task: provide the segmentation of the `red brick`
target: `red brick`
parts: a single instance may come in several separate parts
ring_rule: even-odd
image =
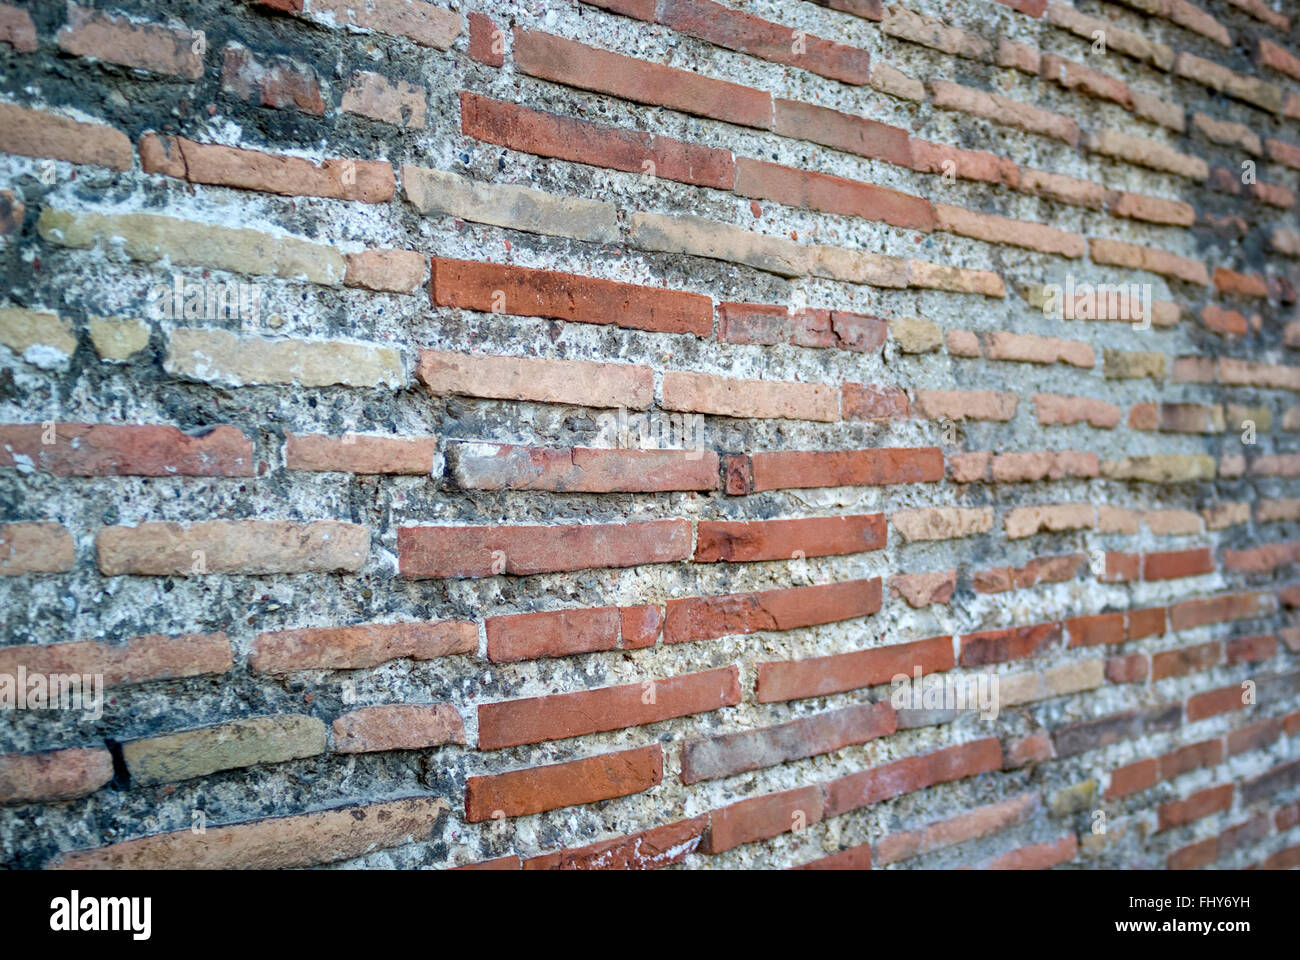
[[[1158,809],[1158,830],[1164,830],[1183,825],[1231,808],[1233,799],[1234,787],[1231,783],[1198,791],[1182,800],[1162,804]]]
[[[903,675],[912,678],[917,667],[925,674],[950,670],[954,665],[953,645],[951,636],[937,636],[922,640],[796,661],[759,662],[754,699],[761,703],[820,697],[890,682],[896,676]]]
[[[1096,264],[1113,265],[1135,270],[1143,270],[1204,286],[1209,286],[1209,277],[1204,263],[1154,248],[1107,239],[1093,238],[1089,241],[1091,257]]]
[[[732,343],[755,344],[786,344],[819,348],[832,347],[860,352],[876,352],[882,347],[887,335],[887,323],[876,317],[848,312],[819,309],[788,309],[782,306],[742,303],[722,303],[718,305],[719,325],[718,339]]]
[[[63,869],[117,869],[138,870],[177,869],[269,869],[302,867],[359,857],[378,849],[428,841],[437,821],[446,817],[447,802],[433,797],[419,797],[366,805],[353,805],[292,816],[267,818],[250,822],[207,827],[202,833],[189,828],[138,838],[100,848],[61,854],[47,866]]]
[[[233,664],[231,646],[224,633],[203,634],[134,636],[123,643],[92,641],[72,641],[43,644],[9,646],[0,648],[0,674],[16,675],[19,665],[24,666],[29,673],[100,675],[106,687],[196,676],[225,674]]]
[[[1186,707],[1188,722],[1193,722],[1237,710],[1245,709],[1247,705],[1243,702],[1244,688],[1238,684],[1205,692],[1188,697]]]
[[[653,645],[662,628],[661,608],[654,606],[637,606],[563,610],[490,617],[485,620],[488,658],[494,662],[507,662],[623,648],[627,649]]]
[[[734,182],[734,166],[730,151],[696,145],[669,138],[551,114],[492,99],[467,91],[460,91],[462,132],[479,140],[504,146],[518,151],[691,184],[730,190]]]
[[[1124,797],[1151,787],[1158,781],[1157,762],[1154,758],[1149,758],[1116,769],[1111,772],[1110,785],[1107,790],[1106,796],[1111,799]]]
[[[462,717],[451,703],[428,704],[396,704],[366,707],[351,711],[335,719],[332,726],[334,751],[340,753],[356,753],[401,750],[417,750],[448,744],[465,744],[465,734]]]
[[[30,15],[27,11],[8,4],[0,4],[0,43],[8,44],[15,52],[30,52],[36,50],[38,45],[35,27]]]
[[[0,467],[13,467],[23,463],[39,471],[61,476],[255,476],[252,443],[240,429],[222,425],[192,437],[174,427],[145,425],[67,424],[52,425],[0,425]]]
[[[624,492],[646,492],[717,489],[720,485],[718,456],[714,451],[571,448],[548,448],[464,442],[448,444],[457,483],[468,489],[501,490],[534,490],[583,493]]]
[[[1276,598],[1271,593],[1254,592],[1252,593],[1230,594],[1199,598],[1178,603],[1169,608],[1169,625],[1171,630],[1183,630],[1214,623],[1265,616],[1276,611]]]
[[[1029,792],[1002,801],[978,807],[947,819],[928,823],[918,829],[888,834],[877,841],[876,855],[880,863],[897,862],[990,835],[1027,820],[1041,807],[1036,793]]]
[[[306,670],[348,670],[370,668],[398,658],[426,660],[449,655],[473,653],[478,649],[477,629],[471,621],[443,621],[308,628],[259,633],[255,639],[249,661],[250,668],[255,672],[284,673]]]
[[[1284,723],[1283,718],[1269,718],[1230,732],[1226,739],[1226,753],[1229,757],[1264,748],[1277,741],[1283,733]]]
[[[379,475],[428,475],[432,473],[438,443],[435,438],[405,438],[350,435],[335,437],[320,434],[300,435],[287,434],[284,451],[286,468],[291,470]]]
[[[677,643],[759,632],[786,630],[858,618],[878,612],[881,602],[881,580],[873,578],[749,593],[671,599],[667,602],[664,635],[664,643]]]
[[[1083,553],[1063,556],[1035,558],[1020,567],[1001,567],[977,571],[972,574],[972,586],[976,593],[997,593],[1030,588],[1041,583],[1061,583],[1074,579],[1088,559]]]
[[[744,844],[773,837],[820,821],[823,817],[823,795],[821,786],[809,786],[783,792],[750,798],[713,811],[710,815],[710,827],[701,846],[701,852],[713,854],[723,852]]]
[[[637,523],[624,523],[526,526],[448,526],[398,527],[398,547],[401,576],[418,579],[449,577],[474,578],[504,574],[522,576],[539,573],[628,566],[684,560],[690,556],[691,525],[686,520],[662,520]]]
[[[839,486],[867,486],[884,484],[934,482],[942,480],[944,473],[942,452],[936,447],[825,451],[778,451],[752,454],[753,491]]]
[[[1026,132],[1063,141],[1071,146],[1077,146],[1079,138],[1078,122],[1069,117],[1036,107],[1031,104],[945,81],[931,81],[928,85],[933,105],[940,109],[957,111]]]
[[[1300,80],[1300,60],[1283,48],[1265,38],[1259,38],[1257,48],[1257,59],[1259,64],[1284,73],[1296,80]]]
[[[1183,676],[1192,672],[1211,669],[1223,661],[1223,644],[1219,640],[1207,643],[1152,654],[1152,680],[1157,681],[1172,677]]]
[[[887,530],[883,513],[856,516],[756,521],[699,521],[697,528],[696,549],[693,558],[696,562],[744,562],[791,559],[797,555],[807,557],[851,554],[881,549],[885,546]]]
[[[317,163],[301,158],[215,144],[206,144],[168,135],[147,134],[141,138],[139,150],[142,168],[145,173],[158,173],[192,182],[292,196],[309,196],[387,204],[395,194],[395,177],[391,163],[335,158]]]
[[[419,45],[446,50],[461,32],[461,22],[459,14],[420,0],[319,0],[311,0],[309,11],[316,20],[332,25],[345,25],[359,27],[395,36],[408,37]]]
[[[770,129],[772,125],[772,97],[767,92],[614,53],[543,33],[515,28],[513,50],[516,66],[520,71],[539,78],[636,102],[659,106],[759,129]]]
[[[129,67],[195,80],[203,76],[202,48],[196,41],[196,34],[186,30],[175,29],[156,24],[141,24],[69,3],[67,8],[68,22],[57,34],[58,49],[67,54],[88,57]]]
[[[1217,766],[1223,760],[1223,742],[1216,738],[1184,746],[1157,758],[1158,780],[1167,781],[1195,770]]]
[[[1014,769],[1052,759],[1055,754],[1050,734],[1045,730],[1039,730],[1032,734],[1009,743],[1005,749],[1003,769]]]
[[[1178,849],[1169,853],[1166,858],[1166,867],[1170,870],[1177,870],[1194,869],[1211,865],[1218,860],[1218,837],[1210,837]]]
[[[794,381],[731,378],[714,374],[669,370],[662,373],[660,407],[665,410],[741,418],[793,419],[833,422],[840,418],[838,390],[826,384]]]
[[[1277,652],[1277,638],[1273,635],[1239,636],[1228,641],[1226,649],[1226,662],[1230,665],[1240,663],[1256,662],[1273,658]]]
[[[59,573],[71,570],[75,562],[75,546],[69,533],[60,523],[42,522],[27,522],[0,523],[0,576],[14,576],[32,573]]]
[[[949,603],[956,588],[957,571],[955,567],[948,570],[910,574],[902,573],[891,575],[889,583],[891,596],[902,597],[912,608],[920,608],[936,603]]]
[[[1149,660],[1146,654],[1136,653],[1124,656],[1107,658],[1105,670],[1107,682],[1117,684],[1137,683],[1143,682],[1148,678],[1149,670]]]
[[[963,149],[913,138],[910,142],[911,166],[915,171],[995,184],[1004,184],[1015,189],[1021,182],[1021,172],[1014,162],[991,153]]]
[[[1122,643],[1126,640],[1124,628],[1125,615],[1121,613],[1111,613],[1067,619],[1064,623],[1069,639],[1068,646],[1072,647],[1117,644]]]
[[[1063,636],[1063,625],[1060,621],[1029,626],[989,631],[961,636],[961,651],[959,663],[963,666],[977,666],[1026,658],[1057,645]]]
[[[491,18],[487,14],[472,12],[467,15],[469,30],[468,52],[471,58],[488,66],[501,67],[504,63],[504,34]]]
[[[629,328],[710,336],[713,324],[713,308],[711,298],[699,294],[634,285],[554,271],[433,257],[430,289],[434,306],[452,306],[484,312],[555,318],[577,323],[612,324]]]
[[[902,167],[912,167],[912,150],[908,131],[856,115],[844,113],[824,107],[778,98],[774,105],[774,132],[781,136],[801,139],[873,159],[878,159]]]
[[[98,123],[82,122],[39,110],[23,108],[12,104],[0,104],[0,152],[32,157],[55,159],[71,163],[103,166],[118,170],[129,170],[133,162],[131,142],[120,130]]]
[[[479,705],[479,750],[491,750],[649,724],[672,718],[707,712],[739,703],[741,698],[737,668],[733,666],[705,672],[589,690]]]
[[[796,870],[870,870],[872,866],[872,854],[869,842],[790,868]]]
[[[41,753],[19,754],[0,754],[0,804],[41,803],[79,798],[93,793],[114,777],[112,757],[108,750],[101,748],[71,748]]]
[[[721,47],[771,61],[801,68],[818,75],[856,85],[866,84],[869,80],[869,54],[865,51],[802,32],[798,51],[792,41],[792,28],[707,0],[661,0],[657,12],[657,21],[677,31]]]
[[[1248,274],[1217,266],[1213,274],[1214,287],[1218,293],[1233,296],[1267,298],[1269,294],[1268,286],[1264,277],[1254,274]]]
[[[1042,843],[1015,849],[996,858],[987,864],[985,869],[994,870],[1037,870],[1048,869],[1074,859],[1078,851],[1078,839],[1072,832],[1055,841]]]
[[[1148,581],[1174,579],[1212,573],[1215,568],[1213,556],[1209,548],[1200,548],[1190,550],[1143,554],[1142,562],[1142,579]]]
[[[524,870],[651,870],[678,863],[696,851],[708,826],[708,815],[702,816],[573,849],[564,849],[556,853],[528,859],[521,864]]]
[[[1166,623],[1166,609],[1162,607],[1130,611],[1126,615],[1125,638],[1130,641],[1151,636],[1160,636],[1165,633]]]
[[[317,77],[311,70],[294,64],[286,60],[263,61],[244,48],[229,44],[223,52],[222,90],[244,101],[255,101],[261,106],[279,109],[295,109],[318,116],[324,116],[325,107]]]
[[[897,227],[927,231],[935,227],[934,213],[928,200],[863,182],[816,172],[796,169],[770,162],[741,157],[736,160],[735,192],[741,196],[774,201],[788,206],[881,221]]]
[[[1000,743],[996,738],[985,738],[922,755],[912,756],[830,781],[826,786],[827,793],[826,816],[836,816],[887,799],[916,791],[934,785],[1002,769],[1002,755]]]
[[[514,817],[596,802],[642,792],[662,782],[663,762],[661,746],[654,744],[645,747],[600,755],[552,765],[485,776],[470,776],[466,784],[465,813],[467,822],[482,822],[494,818],[494,813]]]
[[[894,733],[896,729],[895,710],[888,701],[875,703],[861,703],[800,718],[784,723],[705,738],[688,740],[682,746],[682,783],[687,784],[733,776],[737,774],[836,751]]]

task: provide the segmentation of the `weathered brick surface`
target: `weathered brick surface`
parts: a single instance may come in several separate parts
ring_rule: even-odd
[[[535,0],[516,9],[480,0],[251,0],[239,4],[0,3],[0,272],[9,277],[0,308],[0,866],[564,869],[1117,869],[1294,866],[1300,711],[1300,359],[1300,231],[1293,222],[1300,160],[1300,59],[1291,11],[1263,0],[947,1]],[[996,679],[997,713],[976,710]]]

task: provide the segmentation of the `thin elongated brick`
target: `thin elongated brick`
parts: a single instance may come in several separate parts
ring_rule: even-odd
[[[691,528],[687,520],[662,520],[628,523],[601,523],[558,525],[398,527],[397,540],[401,576],[408,578],[478,578],[503,574],[523,576],[541,573],[673,562],[688,559],[691,548]]]
[[[259,633],[255,639],[249,661],[253,672],[286,673],[304,670],[366,669],[396,659],[428,660],[443,656],[477,652],[479,635],[473,621],[443,621],[308,628]]]
[[[697,850],[709,823],[708,815],[703,815],[672,824],[652,828],[630,835],[527,859],[522,864],[523,870],[652,870],[678,863]]]
[[[944,479],[942,451],[934,447],[906,449],[885,449],[830,451],[780,451],[754,454],[752,458],[753,488],[755,492],[778,489],[934,482]]]
[[[179,137],[148,134],[140,140],[141,167],[147,173],[158,173],[196,183],[261,191],[290,196],[313,196],[383,204],[393,198],[395,186],[392,167],[388,163],[334,158],[317,163],[301,158],[213,144],[205,144]]]
[[[284,451],[286,468],[290,470],[386,475],[428,475],[432,473],[437,444],[436,438],[408,438],[369,436],[352,434],[336,437],[319,434],[297,435],[287,434]]]
[[[923,755],[914,756],[832,780],[827,785],[826,816],[836,816],[890,798],[923,789],[929,786],[1002,769],[1002,747],[996,738],[985,738]]]
[[[525,30],[515,27],[512,52],[518,69],[532,76],[640,103],[662,106],[692,114],[761,129],[770,129],[772,122],[772,97],[767,92],[614,53],[544,33]]]
[[[48,866],[59,869],[120,869],[135,870],[164,869],[263,869],[294,868],[355,858],[376,850],[428,839],[436,823],[445,815],[449,805],[439,798],[419,797],[366,805],[354,805],[306,814],[207,827],[202,833],[187,829],[130,840],[97,849],[73,851],[56,856]]]
[[[662,630],[662,610],[659,606],[644,605],[633,607],[606,607],[549,611],[489,617],[485,620],[488,658],[494,662],[507,662],[622,648],[627,649],[653,645]]]
[[[774,130],[778,135],[806,140],[846,152],[884,161],[899,166],[907,167],[911,165],[910,137],[907,131],[863,117],[793,100],[777,99],[775,103]]]
[[[809,786],[788,791],[749,798],[712,811],[710,815],[710,827],[701,846],[701,851],[712,854],[723,852],[744,844],[773,837],[820,821],[824,815],[822,789],[818,786]]]
[[[534,490],[581,493],[616,492],[639,492],[717,489],[720,483],[718,454],[711,450],[658,450],[532,447],[471,442],[457,442],[448,445],[453,474],[460,485],[472,489],[501,490]]]
[[[479,732],[478,747],[483,751],[573,737],[654,723],[673,718],[708,712],[738,704],[741,699],[737,666],[732,666],[709,671],[608,687],[478,705]]]
[[[896,511],[890,515],[890,521],[905,541],[910,542],[959,538],[988,532],[993,526],[993,508],[937,507],[924,507]]]
[[[532,357],[514,357],[421,350],[416,376],[433,395],[457,394],[496,399],[519,400],[597,407],[624,407],[643,410],[653,401],[653,372],[650,367],[641,365]]]
[[[480,822],[501,817],[515,817],[641,793],[662,782],[663,760],[660,744],[602,755],[552,765],[485,776],[471,776],[466,781],[465,814],[467,822]]]
[[[68,21],[57,33],[58,48],[66,54],[89,57],[138,69],[195,80],[203,76],[203,45],[201,35],[185,30],[175,29],[158,24],[141,24],[69,3],[67,9]]]
[[[0,152],[32,157],[50,158],[76,164],[98,165],[118,170],[130,170],[133,160],[131,142],[124,133],[112,127],[97,123],[78,121],[37,109],[28,109],[12,104],[0,104]]]
[[[77,249],[89,249],[99,242],[117,244],[129,258],[149,264],[167,258],[173,266],[197,266],[234,272],[302,280],[329,286],[342,285],[346,262],[335,248],[293,237],[278,236],[256,230],[200,223],[178,218],[144,213],[106,214],[68,211],[46,206],[37,223],[38,234],[48,242]]]
[[[1060,621],[1030,626],[968,634],[961,637],[961,650],[960,665],[965,666],[977,666],[1030,657],[1049,648],[1059,646],[1063,633],[1063,625]]]
[[[444,50],[450,47],[462,30],[462,22],[459,14],[420,0],[311,0],[307,8],[311,19],[332,27],[345,26],[373,30],[391,35],[408,37],[419,45]]]
[[[486,312],[547,317],[582,323],[611,324],[638,329],[709,336],[713,327],[713,306],[710,298],[699,294],[610,281],[561,272],[434,257],[432,264],[431,298],[435,305],[460,307]]]
[[[0,754],[0,804],[42,803],[75,799],[91,794],[114,778],[112,755],[104,748],[69,748],[41,753],[19,754]]]
[[[693,559],[697,562],[749,562],[766,560],[789,559],[795,556],[833,556],[881,549],[885,546],[886,526],[883,513],[854,516],[756,521],[701,521],[697,526],[696,547]]]
[[[862,85],[869,81],[869,56],[867,51],[834,42],[803,32],[798,44],[791,42],[792,28],[707,0],[661,0],[657,9],[656,21],[674,30],[719,46],[763,59],[796,67],[849,84]]]
[[[334,752],[351,753],[424,749],[440,745],[466,743],[462,717],[451,703],[428,704],[397,704],[365,707],[351,711],[337,718],[332,725]]]
[[[0,673],[15,676],[20,665],[32,674],[85,674],[101,676],[105,687],[195,676],[224,674],[233,664],[231,645],[223,633],[169,636],[159,634],[132,637],[124,643],[78,641],[0,647]]]
[[[664,635],[664,643],[677,643],[759,632],[787,630],[867,616],[879,611],[881,603],[881,583],[879,578],[868,579],[747,593],[672,599],[667,602]]]
[[[446,216],[533,233],[601,243],[614,242],[619,236],[615,208],[609,203],[577,197],[561,196],[519,185],[480,183],[450,172],[403,164],[400,171],[405,198],[422,214]]]
[[[871,649],[794,661],[759,662],[755,698],[759,702],[775,702],[835,694],[885,683],[900,675],[912,678],[915,669],[920,668],[923,674],[950,670],[954,665],[952,637],[939,636],[913,642],[887,645]]]
[[[75,562],[75,546],[69,532],[59,523],[43,522],[17,522],[0,524],[0,576],[14,576],[32,573],[59,573],[71,570]]]
[[[767,418],[836,421],[840,418],[838,393],[834,387],[823,384],[747,379],[734,379],[713,374],[681,371],[665,371],[662,378],[662,408],[668,410],[747,418]]]
[[[888,701],[856,704],[772,726],[686,741],[682,748],[682,782],[688,784],[725,777],[834,751],[894,733],[896,728],[894,709]]]
[[[193,436],[171,426],[86,424],[32,424],[0,426],[0,467],[19,467],[64,476],[255,476],[251,441],[240,429],[223,425]]]
[[[187,525],[174,522],[148,522],[133,526],[104,527],[96,537],[99,570],[106,576],[132,575],[173,576],[199,576],[222,573],[260,575],[320,572],[359,572],[369,552],[370,534],[368,528],[356,524],[327,520],[308,522],[246,520],[197,522]]]
[[[521,105],[506,103],[463,90],[460,94],[462,132],[479,140],[534,154],[640,174],[644,173],[670,180],[730,190],[735,180],[731,151],[707,147],[660,136],[537,111]]]
[[[225,770],[237,769],[264,763],[278,763],[320,754],[325,751],[326,735],[324,724],[317,718],[300,715],[258,717],[132,741],[122,745],[122,755],[133,784],[175,783]]]

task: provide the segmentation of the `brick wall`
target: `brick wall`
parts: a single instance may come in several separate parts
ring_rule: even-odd
[[[0,14],[0,566],[0,863],[23,866],[210,866],[1100,868],[1300,865],[1300,533],[1300,270],[1300,21],[1269,0],[748,0],[433,0],[104,0],[4,3]],[[997,710],[897,698],[900,674],[942,692],[991,690]],[[41,685],[76,675],[103,695],[48,708]]]

